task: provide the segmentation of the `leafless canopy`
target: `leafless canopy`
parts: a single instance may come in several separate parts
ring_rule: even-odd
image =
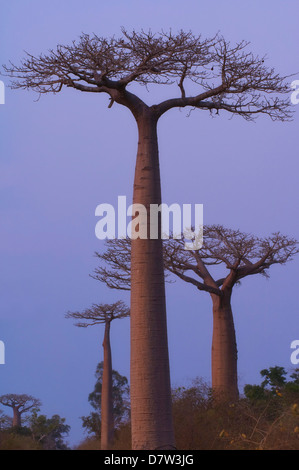
[[[230,289],[243,278],[255,274],[261,274],[268,277],[268,270],[272,264],[284,264],[291,259],[298,251],[298,242],[279,233],[275,233],[268,237],[261,238],[235,230],[225,228],[219,225],[204,226],[204,241],[202,249],[198,251],[188,251],[184,249],[183,240],[170,240],[164,247],[164,260],[166,268],[174,274],[187,282],[194,284],[200,290],[204,290],[219,295],[226,289]],[[211,273],[211,266],[222,265],[229,271],[225,277],[214,278]]]
[[[35,398],[30,395],[24,394],[6,394],[1,396],[0,397],[0,403],[4,406],[6,406],[18,409],[19,413],[23,413],[28,411],[33,408],[41,406],[41,401]]]
[[[103,253],[95,252],[95,256],[100,260],[100,265],[94,270],[94,274],[90,277],[105,283],[110,288],[130,291],[131,281],[131,241],[129,237],[125,239],[115,239],[106,241],[106,251]]]
[[[253,55],[248,49],[249,43],[245,41],[232,45],[219,34],[209,39],[204,39],[189,32],[180,31],[175,34],[171,31],[155,34],[150,31],[130,32],[123,29],[121,37],[104,38],[97,35],[82,34],[79,39],[68,46],[60,45],[44,54],[36,57],[28,53],[20,65],[9,64],[4,66],[4,75],[12,78],[12,88],[31,89],[39,93],[58,93],[65,86],[85,92],[106,93],[111,97],[110,106],[116,102],[128,107],[137,118],[140,109],[149,108],[141,99],[126,89],[133,82],[146,86],[152,84],[177,85],[178,95],[173,98],[149,107],[158,117],[173,107],[191,107],[218,111],[225,110],[233,115],[237,114],[249,120],[254,118],[256,114],[266,114],[274,120],[289,120],[292,115],[289,96],[284,99],[280,96],[291,92],[287,76],[280,76],[273,68],[265,66],[266,58]]]
[[[272,264],[283,264],[292,259],[294,255],[298,253],[298,242],[279,233],[275,233],[268,237],[262,238],[236,230],[228,229],[218,225],[204,226],[203,235],[204,239],[202,249],[195,251],[185,249],[185,238],[164,240],[164,265],[167,272],[171,273],[185,281],[192,284],[199,289],[218,295],[225,289],[230,289],[243,278],[250,275],[261,274],[268,277],[268,270]],[[120,240],[106,240],[107,250],[102,254],[96,252],[96,257],[100,260],[100,264],[95,270],[94,278],[106,283],[108,287],[117,289],[130,290],[130,257],[131,243],[130,238]],[[225,275],[218,278],[212,275],[212,268],[220,265],[214,270],[218,273],[221,266],[225,268]]]
[[[110,323],[115,319],[120,319],[129,316],[130,312],[128,308],[123,301],[118,301],[111,304],[94,304],[89,308],[81,312],[69,312],[66,314],[66,318],[70,318],[80,320],[79,322],[75,323],[75,326],[81,327],[85,327],[97,324],[106,323],[104,324]]]

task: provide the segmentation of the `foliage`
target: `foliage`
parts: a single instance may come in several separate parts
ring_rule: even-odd
[[[283,367],[275,366],[268,369],[264,369],[259,373],[264,379],[260,385],[245,385],[244,390],[245,396],[251,401],[256,403],[262,400],[267,399],[271,397],[280,397],[284,396],[285,398],[293,393],[299,393],[299,374],[298,376],[299,369],[295,369],[290,375],[291,380],[287,381],[287,372]]]
[[[63,442],[64,437],[69,433],[70,428],[71,427],[65,424],[65,419],[56,414],[51,417],[53,418],[47,418],[46,415],[39,415],[34,411],[29,422],[30,430],[34,440],[42,445],[43,449],[48,450],[67,450],[67,445]]]
[[[258,449],[271,450],[277,449],[294,450],[299,450],[299,395],[298,368],[290,374],[290,380],[286,378],[287,373],[284,368],[277,366],[261,371],[261,375],[264,379],[261,385],[247,385],[244,389],[245,395],[234,403],[214,402],[208,386],[199,381],[195,382],[188,388],[181,387],[175,390],[173,404],[177,448],[182,449],[193,449],[218,450],[222,449],[235,450],[254,450]]]
[[[0,433],[0,450],[66,450],[68,448],[63,439],[68,433],[71,427],[65,424],[65,419],[60,417],[59,415],[53,415],[52,418],[48,418],[44,415],[39,415],[35,408],[27,420],[27,426],[6,426]]]
[[[290,372],[288,377],[284,368],[277,366],[261,371],[262,383],[258,385],[247,385],[241,398],[233,403],[215,401],[210,386],[198,378],[192,381],[190,385],[175,388],[172,392],[176,447],[180,450],[299,450],[299,369]],[[130,423],[128,422],[119,426],[115,438],[114,449],[125,450],[130,448]],[[77,448],[81,450],[91,450],[99,448],[99,441],[96,437],[82,442]]]
[[[3,430],[7,429],[12,427],[12,418],[4,414],[4,413],[1,409],[0,412],[0,431]]]
[[[127,421],[129,417],[129,390],[128,381],[126,377],[119,374],[116,370],[112,370],[112,382],[113,408],[115,427],[118,428],[123,423]],[[99,437],[100,435],[101,409],[101,395],[102,389],[103,367],[103,362],[100,362],[97,367],[95,375],[96,377],[96,383],[93,391],[89,395],[88,400],[95,411],[91,412],[87,417],[82,417],[83,426],[89,434],[93,434]]]

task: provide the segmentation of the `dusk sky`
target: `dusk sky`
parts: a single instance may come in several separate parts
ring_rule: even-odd
[[[5,104],[0,106],[0,338],[6,345],[6,363],[0,366],[0,395],[8,393],[27,393],[41,400],[41,412],[49,417],[58,413],[71,427],[68,443],[77,444],[85,437],[79,417],[91,413],[87,395],[94,389],[96,364],[103,359],[102,350],[103,327],[76,328],[65,316],[67,311],[82,310],[96,303],[108,303],[121,299],[129,303],[129,293],[113,291],[89,276],[98,264],[93,252],[103,250],[104,243],[95,237],[95,208],[102,203],[117,205],[118,196],[125,195],[131,205],[137,141],[136,125],[128,110],[116,104],[110,110],[108,95],[82,93],[65,87],[61,93],[39,96],[32,91],[10,90],[8,77],[1,77],[5,85]],[[299,240],[298,203],[298,105],[293,105],[295,113],[292,122],[273,122],[265,115],[252,122],[232,116],[223,111],[213,119],[208,111],[172,110],[163,116],[158,126],[163,201],[169,204],[204,204],[204,224],[219,224],[263,237],[277,231]],[[236,1],[167,0],[61,1],[14,0],[2,2],[0,25],[0,64],[19,63],[26,51],[36,55],[62,44],[69,44],[83,32],[103,36],[120,36],[122,26],[129,30],[186,30],[208,38],[219,32],[230,42],[250,41],[249,51],[267,58],[267,64],[282,75],[294,74],[289,83],[299,78],[299,0]],[[270,280],[258,275],[247,278],[234,290],[232,300],[238,347],[240,392],[246,383],[260,383],[260,370],[277,365],[292,369],[290,343],[299,338],[297,286],[299,263],[298,257],[284,266],[275,265],[269,269]],[[198,376],[210,383],[211,375],[212,303],[208,294],[178,280],[167,286],[168,333],[172,386],[187,385]],[[111,333],[113,368],[129,378],[130,363],[129,319],[113,322]],[[134,85],[134,91],[150,104],[179,94],[179,87],[144,88]],[[12,410],[0,407],[8,415]]]

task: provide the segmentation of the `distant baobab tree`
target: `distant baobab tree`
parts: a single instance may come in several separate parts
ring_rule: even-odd
[[[79,327],[87,327],[91,325],[104,324],[105,326],[103,345],[104,358],[103,363],[102,385],[101,398],[101,449],[106,450],[110,449],[113,443],[114,431],[113,400],[113,394],[112,359],[110,339],[110,330],[111,322],[116,319],[120,319],[129,316],[129,309],[122,301],[118,301],[112,304],[95,304],[91,307],[81,312],[68,312],[65,317],[80,320],[75,325]]]
[[[212,225],[203,227],[203,247],[199,250],[185,250],[185,238],[165,240],[163,244],[164,250],[164,264],[166,271],[195,286],[198,290],[208,292],[211,296],[213,307],[212,369],[212,388],[215,396],[231,400],[236,400],[239,394],[238,387],[237,359],[237,345],[233,314],[231,304],[231,298],[234,286],[247,276],[258,274],[269,277],[268,269],[275,264],[284,264],[298,253],[298,242],[279,233],[275,233],[268,237],[261,238],[235,230],[225,228],[219,225]],[[131,242],[129,238],[121,240],[107,240],[107,250],[103,253],[95,253],[101,264],[95,270],[92,277],[106,283],[107,287],[125,290],[130,289],[130,269],[129,254],[131,247]],[[210,269],[216,266],[224,268],[227,273],[217,279]],[[219,273],[219,267],[214,272]]]
[[[231,302],[231,298],[234,286],[247,276],[258,274],[268,277],[268,269],[275,264],[284,264],[291,259],[298,251],[298,242],[279,233],[275,233],[265,238],[259,238],[250,234],[243,233],[238,230],[227,229],[222,226],[215,225],[204,227],[204,243],[201,250],[187,253],[179,240],[172,240],[165,244],[165,251],[164,256],[166,269],[181,279],[193,285],[199,290],[208,292],[212,300],[213,308],[212,368],[212,388],[215,396],[234,401],[238,398],[237,345]],[[210,269],[214,266],[222,266],[227,272],[217,279]],[[220,271],[216,268],[215,274]]]
[[[249,43],[242,40],[233,46],[219,34],[211,38],[205,39],[190,32],[128,32],[123,28],[121,37],[104,38],[97,35],[82,34],[78,40],[67,46],[59,45],[47,53],[39,56],[28,55],[19,65],[10,64],[4,67],[4,74],[12,78],[12,89],[32,89],[40,94],[60,92],[65,86],[86,93],[106,93],[110,99],[109,107],[116,103],[126,107],[132,114],[138,127],[138,144],[133,194],[133,204],[141,204],[146,208],[147,214],[146,230],[150,234],[150,204],[161,205],[161,193],[158,146],[157,123],[166,112],[175,108],[187,108],[207,111],[218,114],[222,111],[251,120],[261,114],[282,122],[291,118],[288,77],[282,77],[272,68],[266,66],[266,60],[252,54],[248,49]],[[175,445],[173,428],[168,350],[164,276],[161,231],[159,226],[157,239],[139,238],[132,240],[131,265],[131,366],[130,381],[131,395],[132,449],[172,449]],[[150,105],[128,89],[131,84],[148,85],[177,85],[172,98]]]
[[[0,403],[4,406],[11,407],[13,411],[13,416],[12,427],[21,427],[22,423],[21,418],[23,414],[35,408],[39,408],[41,405],[41,401],[35,398],[30,395],[24,394],[7,394],[0,396]]]

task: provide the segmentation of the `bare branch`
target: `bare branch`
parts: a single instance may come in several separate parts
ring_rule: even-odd
[[[151,107],[158,117],[173,107],[188,107],[213,111],[225,110],[233,115],[239,115],[248,120],[253,120],[258,114],[265,114],[274,120],[289,120],[292,116],[290,98],[284,99],[281,96],[290,92],[289,76],[281,77],[274,69],[265,67],[266,57],[260,58],[247,51],[249,43],[242,41],[233,46],[220,35],[206,39],[181,30],[177,33],[161,31],[155,34],[150,31],[130,32],[122,29],[122,37],[105,38],[95,35],[83,34],[69,46],[59,45],[45,54],[36,57],[28,53],[18,66],[10,62],[4,69],[4,75],[12,78],[12,88],[31,89],[41,94],[60,92],[64,86],[73,88],[83,92],[108,93],[111,99],[110,108],[114,101],[130,108],[136,117],[137,110],[146,106],[143,101],[127,91],[127,87],[133,82],[146,86],[150,84],[170,85],[177,82],[182,96],[167,100]],[[194,84],[198,90],[193,95],[187,94],[186,87],[194,89]]]
[[[17,408],[18,410],[21,414],[27,411],[32,408],[41,406],[41,403],[39,399],[37,399],[30,395],[24,394],[6,394],[1,396],[0,397],[0,403],[4,406],[12,407],[13,408]]]
[[[131,259],[131,241],[129,237],[125,239],[106,240],[106,244],[107,250],[103,253],[96,252],[95,255],[100,261],[100,265],[94,270],[94,274],[90,277],[105,283],[111,289],[130,290],[131,274],[131,269],[130,265]]]
[[[181,239],[169,239],[163,240],[163,254],[165,271],[193,285],[199,289],[220,296],[227,290],[231,291],[233,286],[249,275],[260,274],[268,278],[268,270],[272,264],[284,264],[292,259],[299,251],[297,241],[277,233],[263,239],[218,225],[204,226],[203,234],[204,240],[202,248],[196,251],[185,249],[185,240],[183,234]],[[101,264],[95,270],[94,278],[103,282],[109,287],[115,289],[130,290],[131,266],[130,261],[131,241],[129,237],[121,240],[107,240],[107,249],[103,254],[95,253]],[[211,267],[223,265],[227,273],[217,280],[212,276]]]
[[[110,323],[115,319],[120,319],[129,316],[130,312],[128,307],[122,301],[118,301],[112,304],[94,304],[89,308],[81,312],[76,311],[74,312],[69,312],[64,316],[67,318],[71,318],[77,320],[83,320],[76,323],[75,322],[75,326],[82,327],[86,327],[91,326],[97,324],[106,323],[104,324]]]

